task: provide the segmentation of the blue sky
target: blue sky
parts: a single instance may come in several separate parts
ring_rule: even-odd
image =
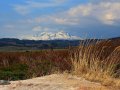
[[[120,35],[120,0],[1,0],[0,3],[0,38],[22,38],[26,36],[33,35],[37,34],[41,32],[53,32],[64,31],[70,33],[70,34],[82,37],[86,37],[86,35],[89,37],[94,37],[99,38],[103,37],[104,38],[115,37],[119,37]]]

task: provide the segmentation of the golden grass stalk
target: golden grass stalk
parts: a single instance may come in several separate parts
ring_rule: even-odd
[[[107,46],[109,42],[108,40],[104,41],[105,42],[99,41],[95,41],[87,40],[82,42],[81,42],[79,47],[75,50],[72,52],[71,53],[72,70],[72,73],[83,77],[92,81],[98,81],[104,84],[105,85],[115,85],[119,82],[120,82],[119,78],[120,76],[120,71],[118,65],[120,65],[120,52],[116,52],[116,50],[113,51],[105,57],[105,55],[104,55],[106,51],[105,52],[105,48],[109,47],[111,45]],[[117,83],[116,81],[117,79]],[[119,84],[118,86],[120,86]]]

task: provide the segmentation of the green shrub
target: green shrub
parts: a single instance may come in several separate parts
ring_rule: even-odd
[[[0,71],[0,79],[9,80],[13,80],[26,79],[27,78],[28,66],[24,64],[15,64],[17,65],[12,65],[8,67],[1,68]]]

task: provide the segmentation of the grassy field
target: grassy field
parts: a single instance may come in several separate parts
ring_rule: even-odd
[[[59,71],[70,70],[70,64],[69,66],[70,60],[68,58],[68,54],[69,54],[68,50],[53,50],[55,51],[47,50],[42,50],[42,51],[20,52],[0,52],[0,79],[7,79],[12,80],[25,79],[33,77],[40,76],[44,75],[49,74],[54,71],[59,70]]]
[[[120,46],[115,44],[111,43],[111,41],[98,41],[92,44],[90,44],[91,41],[89,40],[85,40],[87,41],[81,42],[80,46],[73,48],[57,50],[43,50],[39,51],[15,52],[0,52],[0,79],[13,80],[17,80],[26,79],[34,77],[40,77],[38,76],[48,75],[57,72],[62,72],[66,71],[69,73],[86,78],[87,79],[93,81],[101,82],[104,85],[109,85],[116,86],[120,87]]]

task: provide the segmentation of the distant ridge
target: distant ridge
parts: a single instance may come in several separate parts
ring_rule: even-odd
[[[120,40],[120,37],[116,37],[115,38],[111,38],[108,40]]]
[[[91,39],[79,40],[73,39],[75,40],[69,40],[71,39],[65,40],[66,39],[62,40],[58,39],[60,40],[31,40],[25,39],[21,40],[16,38],[1,38],[0,41],[0,51],[20,51],[24,50],[22,51],[27,50],[35,50],[48,49],[52,48],[57,49],[68,48],[70,46],[74,47],[75,45],[75,47],[79,45],[80,45],[81,40],[83,42],[86,40],[91,40],[91,43],[93,43],[99,40],[102,41],[110,40],[108,44],[115,47],[120,46],[120,37],[115,37],[117,38],[102,39]]]

